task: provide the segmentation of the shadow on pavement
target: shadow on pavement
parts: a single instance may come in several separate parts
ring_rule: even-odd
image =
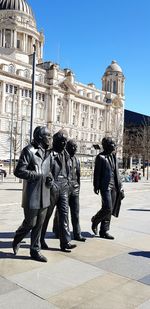
[[[128,211],[150,211],[150,209],[128,209]]]
[[[9,188],[11,189],[2,188],[4,189],[0,189],[0,190],[5,191],[22,191],[22,189],[18,189],[12,188],[13,189]]]
[[[5,259],[3,258],[12,259],[19,260],[17,259],[28,260],[32,258],[29,256],[20,256],[22,255],[18,256],[20,255],[17,256],[12,253],[8,253],[0,251],[0,259]]]
[[[130,255],[138,256],[147,257],[145,258],[150,258],[150,251],[138,251],[134,252],[129,252]]]

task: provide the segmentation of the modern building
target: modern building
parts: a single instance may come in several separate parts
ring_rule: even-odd
[[[48,125],[52,135],[61,128],[66,128],[70,138],[76,138],[78,145],[78,152],[89,155],[94,152],[93,144],[99,144],[101,140],[104,136],[112,136],[116,139],[118,146],[118,157],[122,156],[123,125],[124,119],[124,76],[121,68],[115,60],[107,67],[102,78],[102,89],[97,89],[93,83],[86,84],[76,81],[74,73],[68,68],[63,69],[57,64],[50,61],[44,63],[43,56],[43,51],[44,37],[43,33],[38,31],[32,10],[25,0],[0,0],[0,105],[0,160],[17,158],[22,148],[29,140],[31,112],[32,84],[32,64],[33,46],[36,46],[36,76],[34,114],[34,127],[38,125]]]
[[[124,113],[124,136],[123,151],[123,155],[124,167],[132,169],[133,166],[137,166],[139,169],[142,166],[144,161],[150,160],[150,116],[138,113],[133,111],[127,110],[125,108]]]

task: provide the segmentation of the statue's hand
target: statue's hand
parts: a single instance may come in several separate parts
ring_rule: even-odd
[[[47,176],[46,179],[46,186],[49,188],[51,188],[53,183],[53,180],[51,176]]]
[[[96,189],[94,188],[95,195],[96,193],[98,196],[99,192],[99,189]]]

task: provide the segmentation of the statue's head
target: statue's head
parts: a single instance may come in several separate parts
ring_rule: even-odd
[[[33,133],[33,137],[34,141],[36,144],[41,146],[45,149],[47,149],[49,147],[50,137],[50,132],[48,128],[44,126],[37,126],[34,131]]]
[[[60,130],[56,133],[53,135],[53,147],[54,151],[61,153],[59,152],[63,151],[66,146],[68,137],[67,131],[63,129]]]
[[[115,151],[116,147],[115,141],[110,137],[104,137],[102,140],[102,145],[105,152],[106,153],[110,154],[111,153],[114,151]]]
[[[75,140],[73,139],[69,139],[71,140],[68,140],[66,147],[66,149],[71,157],[73,157],[75,154],[77,150],[77,145]]]

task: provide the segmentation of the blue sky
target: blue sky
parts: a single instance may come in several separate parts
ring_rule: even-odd
[[[59,63],[61,68],[70,68],[75,74],[76,80],[86,84],[93,81],[97,88],[101,88],[101,78],[105,71],[106,67],[110,64],[112,60],[116,60],[121,67],[126,78],[125,89],[125,93],[126,99],[125,108],[137,112],[150,115],[150,0],[125,0],[123,1],[117,0],[27,0],[32,7],[36,18],[38,30],[43,30],[45,37],[44,60],[50,60]]]

